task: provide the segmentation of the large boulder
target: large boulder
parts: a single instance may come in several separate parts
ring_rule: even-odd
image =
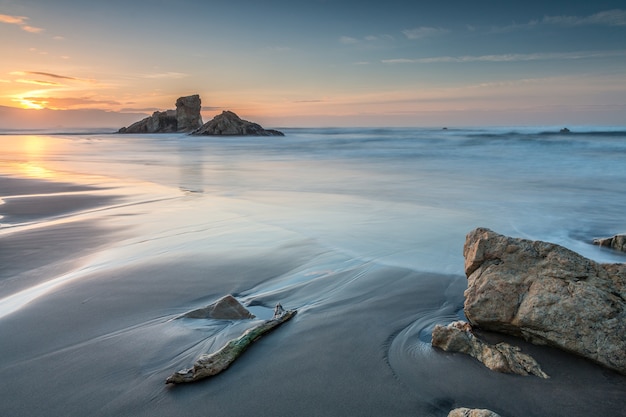
[[[478,228],[468,234],[464,245],[465,271],[469,285],[465,293],[465,315],[472,325],[485,329],[520,336],[536,344],[549,344],[590,359],[626,375],[626,264],[599,264],[559,245],[504,236],[484,228]]]
[[[232,111],[224,111],[219,115],[215,116],[214,118],[203,125],[203,126],[190,134],[195,135],[200,135],[215,136],[219,135],[238,136],[285,136],[282,132],[275,130],[267,130],[263,128],[258,124],[242,119]]]
[[[490,369],[498,372],[522,375],[534,375],[544,378],[548,378],[539,365],[531,356],[521,352],[519,348],[503,342],[493,345],[483,341],[475,336],[469,323],[462,321],[456,321],[446,326],[438,325],[433,329],[432,338],[432,345],[446,351],[463,353],[474,357]]]
[[[201,101],[199,95],[191,95],[193,96],[181,97],[176,100],[176,110],[158,111],[154,112],[151,116],[141,120],[129,126],[119,129],[118,133],[136,134],[149,133],[160,133],[189,132],[202,126],[202,120],[200,112],[201,108]]]

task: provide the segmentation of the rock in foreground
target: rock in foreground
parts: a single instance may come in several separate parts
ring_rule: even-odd
[[[201,109],[201,101],[199,95],[192,95],[178,98],[176,102],[176,110],[156,111],[152,115],[129,126],[119,129],[118,133],[134,134],[149,133],[162,133],[189,132],[202,126]]]
[[[263,128],[258,124],[242,119],[234,113],[230,111],[224,111],[223,113],[215,117],[200,128],[190,133],[193,135],[199,135],[216,136],[220,135],[237,136],[285,136],[282,132],[275,130],[267,130]]]
[[[457,321],[446,326],[436,325],[432,334],[432,345],[446,351],[464,353],[474,357],[490,369],[498,372],[518,374],[519,375],[534,375],[544,378],[548,378],[548,375],[544,373],[538,363],[530,356],[521,352],[519,348],[510,345],[506,343],[499,343],[494,346],[479,339],[473,334],[471,327],[468,323],[461,321]]]
[[[227,295],[206,307],[190,311],[182,316],[186,318],[198,318],[221,319],[229,320],[250,319],[256,317],[245,308],[240,302],[231,295]]]
[[[520,336],[534,343],[552,345],[585,357],[621,373],[626,374],[626,264],[600,264],[558,245],[544,242],[507,237],[484,228],[478,228],[468,234],[464,245],[465,271],[469,285],[465,293],[465,314],[472,325],[485,329]]]

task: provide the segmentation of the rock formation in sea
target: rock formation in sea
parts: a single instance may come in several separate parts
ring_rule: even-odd
[[[118,133],[138,134],[139,133],[162,133],[185,132],[190,132],[202,126],[201,107],[201,101],[199,95],[190,95],[192,96],[181,97],[176,100],[176,110],[158,111],[154,112],[151,116],[141,120],[129,126],[119,129]]]
[[[207,135],[211,136],[216,135],[243,136],[285,136],[282,132],[275,130],[267,130],[263,128],[258,124],[242,119],[233,112],[224,110],[221,114],[216,116],[201,127],[190,134],[195,135]]]
[[[446,351],[464,353],[474,357],[490,369],[498,372],[522,375],[534,375],[544,378],[550,378],[542,370],[539,364],[530,356],[521,352],[519,348],[505,343],[500,343],[492,345],[481,340],[475,336],[469,323],[462,321],[456,321],[446,326],[436,325],[432,334],[432,345]]]
[[[607,238],[603,238],[593,239],[593,243],[600,246],[605,247],[624,252],[626,252],[626,235],[622,234],[623,235],[616,235],[612,237]]]
[[[256,317],[242,305],[236,298],[231,295],[226,295],[213,303],[205,307],[191,311],[183,315],[183,317],[190,318],[204,318],[219,319],[234,320],[255,318]]]
[[[504,236],[485,228],[477,228],[467,235],[464,247],[465,271],[468,281],[464,308],[466,317],[472,325],[483,329],[520,336],[533,343],[551,345],[582,356],[626,375],[626,273],[626,264],[599,264],[559,245]]]
[[[451,411],[448,415],[448,417],[500,417],[500,415],[490,410],[486,409],[476,409],[462,408],[458,408]]]

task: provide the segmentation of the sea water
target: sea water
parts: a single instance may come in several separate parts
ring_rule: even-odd
[[[71,182],[89,174],[111,178],[120,183],[143,183],[142,192],[150,193],[152,184],[172,190],[171,196],[193,195],[206,197],[186,200],[188,205],[200,205],[214,197],[228,203],[228,209],[259,223],[287,229],[364,259],[447,273],[462,273],[462,247],[466,233],[481,225],[503,234],[558,243],[599,261],[617,261],[620,256],[591,245],[592,239],[626,232],[626,131],[618,129],[580,128],[564,135],[551,128],[433,129],[285,129],[285,137],[197,137],[178,134],[144,135],[0,135],[1,165],[6,174]],[[189,218],[189,228],[198,219]],[[5,219],[5,228],[13,221]]]

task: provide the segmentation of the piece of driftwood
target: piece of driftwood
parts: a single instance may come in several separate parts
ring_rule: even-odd
[[[174,384],[194,382],[209,377],[213,376],[225,370],[254,342],[262,336],[280,325],[291,318],[296,314],[297,310],[284,310],[280,304],[276,304],[273,318],[265,321],[258,325],[245,331],[241,336],[228,342],[224,346],[214,353],[201,355],[191,368],[177,371],[166,379],[166,384]]]

